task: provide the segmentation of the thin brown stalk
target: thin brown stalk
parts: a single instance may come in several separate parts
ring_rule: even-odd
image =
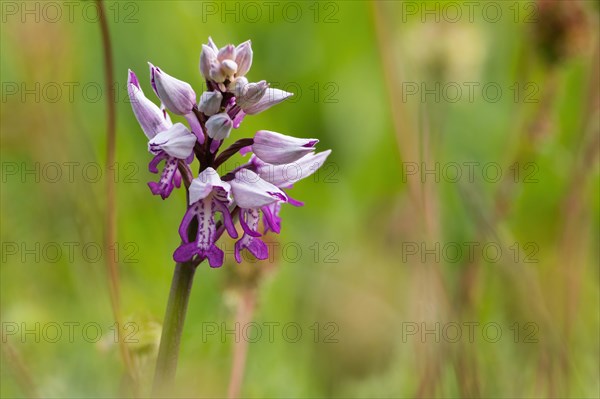
[[[558,78],[556,69],[551,69],[548,74],[547,81],[542,93],[542,97],[536,109],[532,118],[519,129],[519,141],[517,150],[511,162],[508,167],[522,168],[526,165],[535,161],[538,154],[536,148],[537,144],[550,133],[551,125],[549,120],[556,97],[558,86]],[[514,183],[514,176],[507,172],[501,182],[499,189],[495,195],[495,217],[500,222],[509,214],[518,183]]]
[[[5,334],[2,334],[2,345],[0,345],[6,363],[9,367],[17,385],[18,385],[26,396],[30,398],[41,398],[40,394],[28,368],[24,362],[21,356]]]
[[[384,19],[385,11],[381,9],[383,6],[382,2],[375,1],[371,3],[377,43],[383,69],[383,75],[390,105],[391,115],[397,140],[398,148],[403,162],[416,161],[418,156],[417,144],[408,113],[406,111],[400,98],[395,93],[400,93],[399,89],[401,86],[401,72],[395,64],[393,56],[393,47],[390,42],[390,36]],[[407,184],[410,197],[417,206],[421,206],[420,197],[420,189],[413,179],[408,179]]]
[[[420,129],[416,132],[409,111],[401,99],[403,77],[401,67],[394,60],[395,47],[390,40],[393,36],[390,32],[389,25],[386,21],[386,11],[384,2],[371,2],[376,39],[383,69],[384,85],[387,91],[390,108],[398,149],[403,162],[426,163],[432,159],[433,153],[429,122],[431,114],[422,108],[420,119]],[[419,179],[408,178],[406,182],[409,196],[417,211],[421,216],[422,229],[425,236],[431,242],[437,242],[441,230],[438,212],[438,194],[433,182],[422,183]],[[448,290],[438,265],[429,264],[417,269],[414,278],[416,283],[427,285],[431,290],[430,300],[436,304],[431,307],[441,309],[436,316],[445,317],[451,313]],[[446,359],[431,353],[424,353],[427,363],[420,379],[419,387],[416,393],[417,398],[431,396],[440,382],[442,363]],[[415,296],[422,293],[415,292]]]
[[[586,240],[589,229],[589,213],[585,193],[588,188],[587,182],[590,174],[594,173],[600,147],[600,133],[598,129],[598,115],[600,107],[599,74],[600,68],[598,46],[594,46],[596,50],[591,57],[589,88],[587,99],[587,107],[583,107],[581,126],[580,156],[577,156],[572,168],[569,187],[564,199],[561,225],[560,250],[561,258],[557,265],[559,272],[560,280],[564,282],[563,290],[564,294],[563,322],[564,340],[568,350],[573,343],[573,332],[576,328],[576,317],[580,303],[581,289],[584,277],[585,251],[583,247],[587,244]],[[567,358],[563,357],[561,361],[562,370],[565,377],[565,390],[567,393],[571,382],[571,372]],[[566,350],[567,356],[570,351]]]
[[[245,369],[248,346],[248,341],[243,338],[234,344],[233,362],[228,391],[228,398],[235,399],[239,397],[243,380]],[[236,316],[236,324],[242,328],[252,321],[253,316],[256,303],[256,292],[253,288],[243,289],[238,306]]]
[[[105,263],[109,279],[109,289],[113,316],[117,325],[119,350],[127,372],[133,383],[134,391],[136,390],[136,375],[130,353],[122,337],[123,320],[120,307],[118,266],[114,256],[109,256],[112,247],[116,242],[116,187],[113,179],[106,178],[105,238],[104,243]],[[106,93],[107,121],[106,133],[107,137],[107,145],[106,170],[110,170],[115,163],[116,133],[116,113],[113,62],[112,47],[106,14],[102,0],[95,0],[98,9],[103,51]]]

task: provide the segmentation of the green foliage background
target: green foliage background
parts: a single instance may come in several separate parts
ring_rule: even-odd
[[[564,41],[568,51],[557,60],[545,55],[558,39],[538,40],[543,28],[562,37],[551,17],[527,21],[528,3],[539,13],[542,2],[499,2],[503,17],[493,24],[476,12],[473,23],[464,15],[457,23],[422,21],[419,14],[409,16],[403,2],[277,2],[271,21],[266,3],[252,2],[263,13],[256,23],[253,10],[240,2],[161,1],[108,2],[107,6],[117,82],[117,189],[118,240],[122,312],[136,328],[132,350],[145,394],[150,386],[158,336],[167,298],[185,195],[180,189],[165,201],[151,195],[145,183],[156,178],[147,171],[146,140],[127,103],[126,69],[135,70],[148,97],[154,98],[147,77],[147,60],[200,90],[203,83],[198,70],[199,50],[210,34],[219,45],[252,39],[254,58],[249,81],[266,80],[297,94],[292,100],[246,120],[234,136],[250,135],[259,128],[320,140],[319,149],[334,149],[322,172],[296,185],[291,195],[307,203],[302,209],[284,205],[282,234],[273,261],[235,264],[231,255],[220,270],[202,265],[196,275],[182,343],[176,395],[188,397],[225,397],[231,366],[234,337],[206,336],[206,322],[233,328],[239,276],[251,271],[263,275],[257,290],[258,302],[254,320],[262,326],[262,339],[250,344],[242,397],[599,397],[598,153],[598,12],[595,2],[574,3],[583,10],[584,28]],[[42,397],[119,397],[127,394],[122,363],[110,328],[113,323],[104,261],[87,261],[80,251],[85,243],[102,244],[104,228],[105,178],[116,176],[102,166],[103,178],[91,183],[82,178],[82,167],[77,166],[71,183],[64,162],[105,163],[106,91],[95,101],[94,89],[82,90],[87,83],[105,85],[99,24],[82,17],[86,1],[75,8],[70,22],[64,5],[58,22],[3,13],[1,37],[2,222],[1,313],[4,334],[9,322],[34,329],[35,323],[99,323],[104,337],[90,344],[77,326],[73,343],[65,334],[56,344],[35,335],[4,335],[0,390],[3,397],[26,396],[20,379],[29,374]],[[472,162],[500,164],[504,180],[487,182],[476,167],[473,182],[463,175],[459,182],[429,174],[423,180],[402,173],[409,163],[446,164]],[[498,243],[504,251],[501,261],[491,262],[479,251],[469,260],[465,251],[457,262],[406,254],[407,242],[434,248],[435,243]],[[464,90],[458,102],[406,94],[407,84],[457,83]],[[51,81],[62,86],[62,96],[54,103],[47,95],[9,95],[7,82],[48,88]],[[462,337],[456,344],[434,334],[406,336],[408,325],[441,330],[450,323],[461,325]],[[43,169],[54,162],[64,166],[57,182],[42,176],[7,174],[8,164]],[[479,88],[470,102],[463,82],[496,83],[504,90],[498,102],[486,101]],[[468,342],[466,322],[499,324],[503,337],[493,344],[477,328],[474,342]],[[57,262],[22,254],[22,246],[33,248],[57,242],[64,251]],[[270,343],[264,323],[299,323],[303,336],[293,344],[278,326]],[[536,325],[535,342],[513,342],[515,322],[523,335]],[[65,243],[78,243],[73,262],[68,259]],[[19,254],[7,254],[5,243],[18,243]],[[536,248],[535,263],[523,262],[531,247]],[[518,263],[509,248],[516,242],[521,251]],[[69,99],[66,83],[76,83],[73,99]],[[524,182],[524,175],[534,170],[533,182]],[[323,342],[329,330],[337,342]],[[513,184],[515,161],[521,174]],[[321,329],[315,344],[314,323]],[[223,15],[224,6],[239,11]],[[565,17],[571,10],[559,9],[558,16]],[[293,9],[302,13],[294,24]],[[515,3],[522,13],[515,20]]]

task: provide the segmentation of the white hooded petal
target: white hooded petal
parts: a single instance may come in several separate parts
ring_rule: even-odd
[[[189,201],[190,205],[198,201],[207,197],[213,190],[217,190],[221,196],[228,197],[231,189],[229,183],[222,181],[217,173],[214,169],[209,167],[200,173],[198,177],[193,180],[189,188]]]
[[[287,200],[285,193],[275,186],[262,179],[255,173],[247,169],[242,169],[235,174],[235,178],[230,182],[234,200],[240,208],[248,209],[251,208],[258,208],[267,205],[276,201],[286,202]]]
[[[323,164],[331,152],[331,150],[327,150],[319,153],[312,153],[308,154],[296,161],[288,164],[278,165],[274,165],[263,162],[255,156],[252,158],[252,162],[257,168],[259,176],[266,181],[280,188],[286,188],[316,172]]]
[[[254,137],[254,142],[252,146],[252,150],[256,156],[265,162],[276,165],[286,164],[294,162],[313,151],[319,140],[315,139],[301,139],[266,130],[261,130],[256,133]]]
[[[235,86],[236,102],[242,109],[246,109],[259,102],[264,96],[268,88],[268,84],[265,80],[255,83],[247,83],[247,79],[246,81],[245,78],[239,78],[235,81],[241,80],[243,82],[245,79],[246,83],[240,90],[239,84]]]
[[[262,98],[257,102],[251,105],[246,108],[242,108],[246,114],[253,115],[261,112],[283,101],[294,94],[282,90],[271,88],[267,88]]]
[[[177,123],[170,128],[156,135],[148,144],[149,151],[155,153],[161,150],[165,151],[170,156],[180,159],[184,159],[191,155],[196,141],[196,136],[189,131],[182,123]]]
[[[127,87],[130,100],[134,114],[146,136],[151,140],[156,134],[169,128],[172,124],[168,115],[162,111],[159,107],[147,98],[145,96],[140,86],[137,78],[133,71],[129,70],[128,75],[128,82]]]

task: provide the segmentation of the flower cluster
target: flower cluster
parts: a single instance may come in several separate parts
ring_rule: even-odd
[[[293,94],[270,87],[265,80],[251,83],[245,77],[252,64],[253,55],[250,40],[238,45],[227,45],[219,49],[209,37],[209,43],[203,46],[200,58],[200,71],[206,80],[207,89],[199,98],[189,84],[173,77],[150,63],[151,86],[161,103],[160,108],[145,96],[135,75],[130,69],[128,79],[128,90],[134,114],[148,139],[148,151],[154,156],[149,165],[150,172],[159,173],[158,165],[164,161],[159,181],[147,183],[153,194],[166,198],[183,182],[187,190],[188,205],[179,229],[182,244],[175,250],[173,257],[176,262],[200,261],[207,259],[211,267],[219,267],[223,264],[224,252],[215,244],[225,230],[233,238],[239,238],[234,221],[239,220],[243,234],[235,243],[235,259],[241,263],[241,252],[245,249],[259,259],[266,259],[268,255],[267,245],[260,239],[259,224],[262,218],[265,234],[269,231],[280,233],[281,220],[279,214],[282,203],[298,206],[304,205],[289,196],[286,191],[297,181],[314,173],[325,161],[331,150],[315,153],[316,139],[301,139],[266,130],[257,131],[252,138],[240,138],[222,151],[221,146],[234,129],[238,129],[245,116],[259,113],[277,104]],[[247,163],[227,173],[218,172],[219,166],[237,152],[243,155],[252,153]],[[188,125],[173,123],[167,111],[184,117]],[[195,158],[199,162],[198,176],[193,178],[191,166]]]

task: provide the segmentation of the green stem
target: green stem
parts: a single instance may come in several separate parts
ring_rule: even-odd
[[[197,265],[192,262],[176,263],[164,321],[156,368],[153,389],[152,393],[153,397],[158,397],[168,394],[172,394],[171,388],[172,388],[177,366],[180,342],[181,337],[194,275]]]

